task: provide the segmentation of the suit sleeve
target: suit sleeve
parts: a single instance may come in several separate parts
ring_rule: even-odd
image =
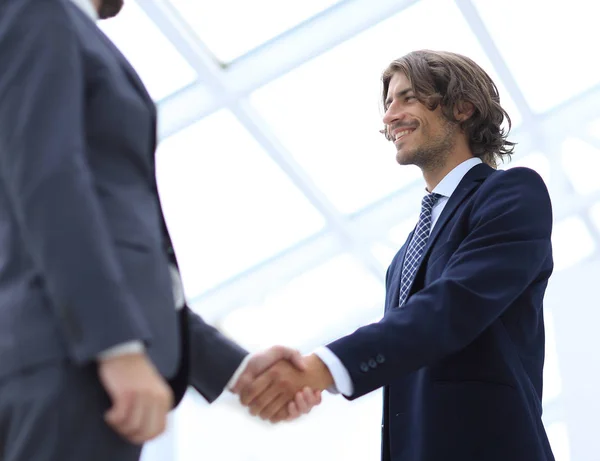
[[[98,199],[86,157],[85,130],[85,94],[83,64],[78,38],[73,30],[63,2],[56,0],[24,0],[11,2],[0,17],[0,60],[2,67],[0,74],[0,172],[11,206],[5,213],[11,213],[18,224],[25,245],[49,296],[51,307],[62,329],[70,357],[77,363],[93,360],[100,352],[114,345],[136,339],[148,341],[150,336],[143,313],[128,290],[103,211]]]
[[[189,310],[188,313],[190,341],[190,384],[209,402],[213,402],[223,391],[240,364],[248,354],[246,350],[227,338],[216,329],[203,321],[201,317]]]
[[[551,255],[551,240],[552,216],[550,200],[545,185],[537,173],[525,168],[515,168],[494,175],[480,187],[471,212],[471,231],[450,259],[441,277],[410,297],[403,308],[389,310],[381,321],[361,328],[349,335],[331,343],[328,347],[340,358],[350,373],[355,389],[352,400],[391,382],[396,379],[464,348],[494,322],[539,275],[543,264]],[[369,361],[377,361],[378,366],[366,373]]]

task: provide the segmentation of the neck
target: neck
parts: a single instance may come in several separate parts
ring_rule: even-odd
[[[448,157],[444,163],[438,167],[430,169],[422,169],[422,173],[426,184],[427,191],[431,193],[435,188],[443,179],[445,176],[457,166],[469,159],[475,157],[469,150],[459,152],[455,152],[448,156]]]

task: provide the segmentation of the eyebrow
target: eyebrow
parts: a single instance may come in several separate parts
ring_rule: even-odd
[[[413,89],[410,87],[396,93],[395,96],[395,97],[399,99],[406,95],[407,93],[412,92],[413,92]],[[385,102],[383,106],[387,109],[388,108],[392,101],[392,99],[388,97]]]

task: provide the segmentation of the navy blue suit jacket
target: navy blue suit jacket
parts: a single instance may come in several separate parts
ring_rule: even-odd
[[[403,246],[392,262],[386,277],[387,294],[385,315],[380,322],[366,326],[328,346],[345,363],[354,384],[352,400],[384,385],[384,415],[382,429],[382,459],[386,461],[548,461],[554,460],[542,422],[542,374],[544,359],[543,297],[553,266],[551,243],[552,213],[548,192],[541,178],[532,170],[520,167],[498,172],[483,163],[468,171],[450,198],[432,232],[407,302],[398,308],[401,269],[407,245]]]
[[[246,353],[186,308],[177,319],[168,264],[177,262],[163,218],[155,178],[156,108],[135,71],[97,26],[68,0],[0,0],[0,197],[0,380],[29,367],[66,359],[79,366],[92,362],[101,351],[130,340],[143,340],[157,369],[176,386],[178,399],[190,382],[209,400],[215,400]]]

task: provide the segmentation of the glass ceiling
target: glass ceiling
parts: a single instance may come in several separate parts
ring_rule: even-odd
[[[322,229],[325,223],[324,219],[286,178],[283,173],[261,147],[229,112],[221,111],[202,120],[161,143],[157,155],[157,178],[165,215],[182,270],[187,294],[192,297],[215,286],[219,282],[262,262],[277,253]]]
[[[600,157],[600,72],[590,51],[600,41],[599,2],[572,0],[568,5],[510,0],[501,3],[482,0],[310,0],[299,2],[276,2],[272,0],[128,0],[121,16],[100,25],[135,67],[158,105],[160,124],[168,128],[157,152],[157,175],[161,197],[182,270],[186,294],[193,308],[251,350],[282,341],[306,352],[381,315],[385,269],[415,223],[423,185],[418,169],[395,165],[394,148],[381,136],[380,74],[391,60],[417,48],[444,49],[465,54],[480,64],[497,83],[502,103],[513,119],[513,138],[519,142],[513,162],[500,168],[526,166],[537,170],[548,186],[554,206],[555,283],[581,266],[597,263],[600,253],[600,181],[596,170]],[[359,435],[373,428],[355,421],[368,413],[375,422],[380,416],[380,395],[376,393],[354,404],[333,397],[312,425],[300,422],[277,431],[249,420],[232,400],[208,407],[192,395],[179,412],[182,422],[176,435],[177,459],[212,458],[221,445],[219,436],[200,441],[189,430],[192,419],[209,432],[216,422],[246,429],[249,440],[269,440],[275,432],[283,442],[299,432],[317,437],[344,414],[344,430],[358,435],[348,452],[336,452],[331,433],[323,443],[330,459],[378,459],[378,432],[362,444]],[[561,379],[559,364],[572,361],[552,332],[557,325],[548,315],[546,423],[559,461],[569,461],[569,415],[561,409],[568,386]],[[231,459],[253,461],[278,459],[278,449],[266,452],[231,448]],[[296,452],[298,460],[311,457],[309,448]]]
[[[228,63],[313,16],[323,11],[341,0],[305,0],[294,2],[287,2],[276,0],[256,0],[252,1],[224,0],[215,1],[207,0],[170,0],[197,35],[221,63]]]
[[[494,75],[493,67],[453,3],[442,0],[430,0],[418,3],[368,31],[316,58],[252,94],[251,100],[299,164],[303,167],[339,210],[345,213],[351,213],[419,179],[420,175],[417,169],[396,167],[393,147],[379,132],[382,126],[380,75],[386,64],[417,46],[435,49],[444,48],[471,56]],[[520,116],[506,91],[500,86],[501,97],[512,116],[514,125],[520,124]],[[419,19],[432,8],[440,13],[429,21],[428,28],[423,28]],[[439,34],[431,35],[429,29],[439,30]]]
[[[535,112],[542,113],[560,104],[600,83],[600,75],[595,59],[590,59],[590,47],[600,42],[600,31],[597,20],[600,15],[600,3],[586,0],[573,0],[566,3],[542,3],[517,0],[506,0],[502,2],[491,2],[487,0],[473,0],[484,21],[531,107]]]

